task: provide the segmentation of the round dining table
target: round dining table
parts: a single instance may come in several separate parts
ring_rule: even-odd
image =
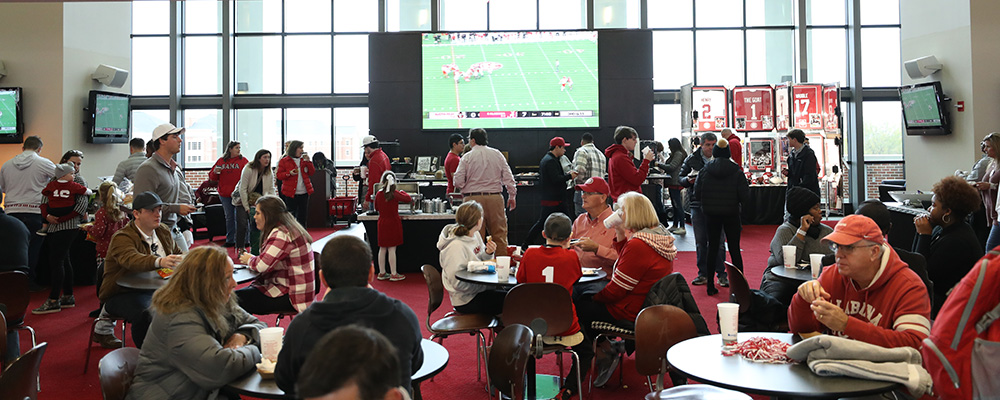
[[[166,285],[170,278],[164,278],[159,275],[156,270],[132,273],[124,275],[118,279],[117,284],[123,287],[140,290],[156,290]],[[244,283],[252,280],[259,274],[243,265],[236,265],[233,272],[236,283]]]
[[[772,273],[778,276],[802,282],[808,281],[813,279],[811,272],[811,268],[806,268],[802,269],[796,268],[788,268],[780,265],[771,268]]]
[[[514,273],[511,273],[506,282],[500,282],[496,272],[473,272],[465,270],[456,272],[455,277],[462,281],[473,283],[500,286],[514,286],[518,284]],[[577,283],[588,283],[602,280],[607,277],[607,273],[599,268],[594,271],[583,275]]]
[[[795,363],[791,364],[779,364],[759,363],[746,360],[739,355],[727,356],[721,354],[722,338],[717,334],[689,339],[676,344],[667,351],[667,360],[674,369],[693,380],[720,387],[743,392],[770,396],[774,398],[824,398],[835,399],[845,397],[855,397],[883,393],[902,387],[894,382],[869,380],[847,377],[820,376],[813,373],[807,365]],[[757,337],[766,337],[781,340],[787,343],[793,343],[793,335],[788,333],[754,332],[739,332],[737,340],[742,341]]]

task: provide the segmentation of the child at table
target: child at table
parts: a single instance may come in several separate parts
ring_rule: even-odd
[[[568,247],[573,223],[564,213],[553,213],[545,221],[543,233],[546,243],[543,247],[531,247],[524,254],[517,269],[516,280],[521,283],[543,282],[561,285],[571,294],[575,283],[582,277],[582,269],[576,252]],[[570,329],[557,335],[542,337],[545,344],[558,344],[573,348],[577,354],[583,367],[580,376],[586,375],[594,353],[589,345],[582,344],[584,336],[581,330],[576,313],[575,306],[573,306],[573,317]],[[576,368],[580,367],[574,362],[556,399],[569,399],[580,391],[576,384]]]
[[[504,299],[506,292],[499,290],[493,290],[489,286],[461,281],[456,276],[457,271],[465,271],[470,261],[481,261],[491,259],[496,248],[495,242],[489,241],[484,243],[479,233],[483,223],[483,208],[477,201],[467,201],[459,206],[455,213],[456,223],[445,226],[440,234],[437,244],[440,254],[439,259],[442,270],[442,282],[449,295],[452,305],[458,313],[469,314],[478,313],[496,315],[502,313]]]
[[[411,202],[411,198],[405,191],[396,190],[395,174],[390,170],[386,170],[382,175],[380,180],[381,188],[374,196],[374,207],[379,214],[377,223],[379,252],[378,257],[379,274],[377,276],[378,280],[400,281],[406,279],[404,275],[397,273],[396,247],[403,243],[403,236],[402,223],[398,211],[398,204]],[[387,257],[391,274],[386,270],[386,261]]]

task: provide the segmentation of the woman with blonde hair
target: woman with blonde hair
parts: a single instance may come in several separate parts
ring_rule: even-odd
[[[1000,133],[994,132],[987,135],[981,143],[981,148],[989,159],[989,164],[985,171],[974,185],[979,191],[985,211],[987,225],[990,229],[988,238],[986,242],[986,250],[988,251],[1000,245],[1000,223],[998,223],[998,213],[997,208],[998,200],[998,184],[1000,184],[1000,165],[997,164],[1000,159]]]
[[[123,195],[113,181],[104,181],[98,189],[98,198],[102,207],[95,213],[95,220],[93,224],[83,226],[83,230],[87,232],[88,238],[96,242],[96,259],[97,263],[96,288],[99,295],[103,279],[103,273],[105,260],[113,235],[129,223],[129,218],[121,209]],[[121,347],[122,343],[113,333],[115,322],[110,319],[108,313],[104,311],[103,306],[99,308],[101,317],[106,319],[99,319],[95,324],[92,340],[99,343],[106,348],[116,348]]]
[[[268,195],[258,198],[254,220],[263,240],[259,257],[244,252],[240,258],[241,263],[246,264],[259,274],[251,285],[236,292],[239,303],[246,310],[254,314],[268,314],[288,312],[302,312],[311,304],[315,295],[314,256],[311,247],[312,238],[308,233],[285,208],[285,203],[277,197]]]
[[[178,266],[166,286],[156,291],[152,298],[153,320],[140,352],[139,361],[127,399],[171,398],[204,399],[220,397],[219,389],[240,376],[252,371],[261,359],[258,330],[267,326],[238,306],[232,294],[236,284],[233,275],[233,265],[224,249],[214,246],[202,246],[189,252]]]
[[[441,232],[437,244],[440,254],[439,259],[442,270],[443,285],[449,294],[451,302],[456,311],[466,314],[477,313],[496,315],[501,313],[506,292],[492,289],[488,286],[461,281],[454,275],[459,271],[466,270],[468,262],[492,259],[497,245],[491,240],[484,242],[479,233],[483,223],[483,208],[477,201],[467,201],[459,206],[456,212],[456,223],[447,225]]]

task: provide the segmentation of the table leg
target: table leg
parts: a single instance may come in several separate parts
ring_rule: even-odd
[[[530,356],[527,365],[526,375],[528,380],[527,385],[527,392],[526,399],[536,399],[536,371],[535,358]]]

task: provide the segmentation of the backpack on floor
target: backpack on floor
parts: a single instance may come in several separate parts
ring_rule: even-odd
[[[1000,318],[1000,252],[990,250],[951,291],[933,323],[930,336],[924,340],[922,350],[925,367],[933,378],[935,396],[942,399],[1000,399],[1000,327],[996,320]]]

